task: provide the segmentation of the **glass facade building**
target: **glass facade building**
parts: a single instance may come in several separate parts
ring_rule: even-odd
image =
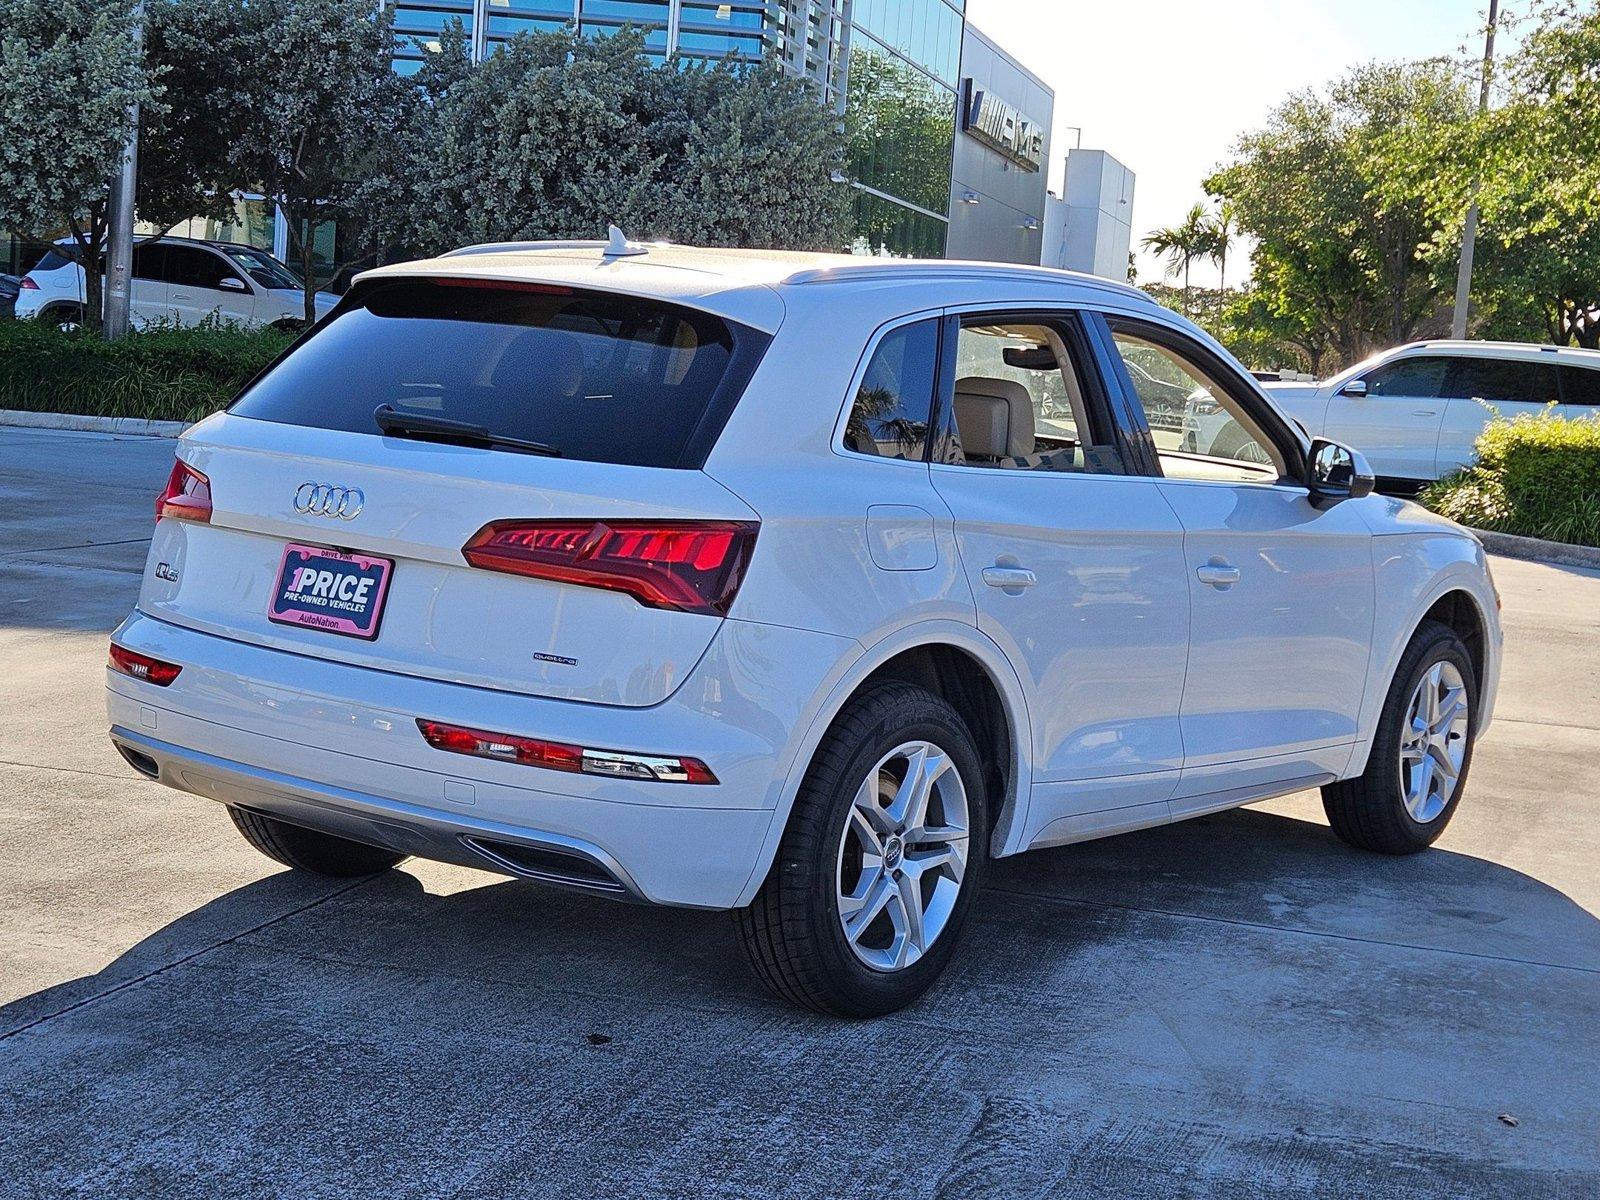
[[[460,0],[388,0],[394,8],[401,70],[413,71],[433,49],[446,22],[459,19],[469,38],[473,57],[480,60],[517,33],[576,27],[584,36],[607,35],[628,24],[645,31],[647,53],[661,63],[674,53],[687,60],[756,62],[771,51],[788,71],[816,82],[822,100],[842,113],[848,144],[848,175],[855,191],[856,249],[861,253],[930,256],[944,253],[948,236],[951,170],[957,127],[965,0]]]
[[[777,23],[770,20],[774,5],[766,0],[737,0],[725,4],[714,0],[392,0],[401,70],[415,70],[428,52],[437,49],[437,39],[448,22],[459,20],[468,36],[473,57],[480,59],[517,34],[575,28],[584,36],[605,36],[628,24],[645,32],[647,53],[658,63],[674,52],[690,59],[720,60],[731,54],[740,61],[759,61],[768,42],[777,40]]]

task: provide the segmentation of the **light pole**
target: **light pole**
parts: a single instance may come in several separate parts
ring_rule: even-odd
[[[115,340],[127,334],[130,322],[134,218],[139,144],[140,103],[136,98],[130,106],[130,134],[124,147],[118,175],[113,183],[108,208],[106,257],[102,318],[103,336],[108,340]],[[142,58],[145,0],[138,0],[133,9],[131,36],[136,58]]]
[[[1460,340],[1466,337],[1476,236],[1479,217],[1478,195],[1480,180],[1475,176],[1471,185],[1470,202],[1464,226],[1452,323],[1452,338]],[[1488,112],[1495,40],[1498,18],[1499,0],[1490,0],[1480,89],[1479,116]]]

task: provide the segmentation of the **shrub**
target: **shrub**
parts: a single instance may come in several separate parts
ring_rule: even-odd
[[[1487,530],[1600,547],[1600,417],[1565,419],[1548,410],[1542,413],[1492,421],[1476,441],[1478,463],[1425,488],[1421,498],[1428,507],[1463,524]]]
[[[0,408],[192,422],[227,405],[240,388],[293,341],[293,335],[274,330],[250,331],[233,325],[210,323],[194,328],[163,326],[137,331],[111,344],[85,333],[65,333],[43,322],[0,320]]]

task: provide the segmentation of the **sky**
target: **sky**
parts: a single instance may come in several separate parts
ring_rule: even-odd
[[[1079,135],[1067,126],[1082,126],[1082,146],[1109,152],[1135,172],[1134,243],[1154,227],[1178,224],[1192,204],[1205,198],[1201,182],[1229,153],[1238,136],[1261,125],[1273,107],[1294,91],[1327,83],[1352,66],[1376,60],[1413,60],[1454,53],[1469,42],[1480,48],[1486,4],[1476,0],[1075,0],[967,0],[967,18],[1055,90],[1050,188],[1060,194],[1065,155]],[[1139,280],[1148,283],[1162,277],[1160,261],[1139,250]],[[1191,274],[1195,285],[1216,286],[1215,267],[1196,265]],[[1229,278],[1242,278],[1242,264],[1229,263]]]

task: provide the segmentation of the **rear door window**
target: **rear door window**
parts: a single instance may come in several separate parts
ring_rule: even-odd
[[[1446,395],[1457,398],[1479,399],[1491,403],[1524,402],[1542,404],[1556,402],[1559,398],[1556,370],[1553,364],[1517,360],[1467,357],[1453,359],[1446,383]]]
[[[151,281],[166,281],[167,256],[169,247],[159,242],[136,244],[133,251],[133,274],[136,279]]]
[[[236,277],[235,273],[220,255],[196,247],[170,246],[167,250],[165,273],[169,282],[175,285],[211,290],[217,290],[222,279]]]
[[[337,310],[246,391],[230,410],[237,415],[292,424],[379,435],[373,412],[379,407],[481,426],[494,435],[551,444],[569,459],[659,467],[700,467],[768,341],[767,336],[686,307],[622,295],[529,283],[402,279],[374,281],[353,292]]]

